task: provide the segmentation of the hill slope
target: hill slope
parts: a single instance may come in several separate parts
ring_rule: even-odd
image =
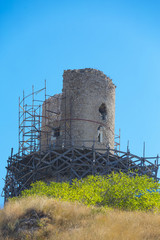
[[[0,239],[13,240],[14,239],[20,240],[24,239],[29,240],[33,239],[44,240],[46,239],[51,240],[58,240],[62,239],[69,240],[107,240],[105,239],[114,240],[156,240],[160,239],[160,215],[155,213],[135,212],[130,212],[99,208],[95,207],[88,207],[80,204],[61,201],[56,200],[52,198],[42,197],[34,197],[36,196],[19,199],[10,202],[5,205],[4,209],[0,210]]]

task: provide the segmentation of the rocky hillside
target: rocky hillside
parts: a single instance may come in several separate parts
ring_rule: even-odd
[[[4,208],[5,209],[0,210],[0,239],[3,240],[35,240],[33,239],[42,240],[64,240],[106,240],[106,239],[113,240],[156,240],[160,239],[160,229],[159,225],[160,221],[160,216],[158,213],[130,212],[94,207],[88,207],[81,204],[63,201],[59,201],[52,198],[42,197],[34,197],[32,196],[7,203]]]

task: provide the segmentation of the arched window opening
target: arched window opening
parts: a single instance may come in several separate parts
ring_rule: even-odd
[[[99,108],[99,111],[101,115],[101,119],[104,120],[106,120],[107,115],[107,111],[106,106],[103,102]]]
[[[100,126],[98,128],[98,142],[101,143],[103,142],[103,128],[104,127]]]

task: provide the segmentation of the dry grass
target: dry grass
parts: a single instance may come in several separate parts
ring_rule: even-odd
[[[53,199],[36,197],[22,199],[15,202],[11,202],[6,205],[4,209],[0,210],[0,224],[1,234],[0,239],[13,240],[14,239],[20,240],[24,239],[29,240],[33,239],[42,240],[46,239],[51,240],[91,240],[156,240],[160,239],[160,214],[139,212],[129,212],[114,210],[104,210],[103,212],[99,212],[96,208],[93,209],[79,204],[75,204],[67,202],[61,202]],[[23,229],[23,220],[32,215],[33,210],[38,215],[37,225],[33,224],[32,229]]]

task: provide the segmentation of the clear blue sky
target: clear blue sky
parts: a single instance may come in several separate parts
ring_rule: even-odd
[[[126,151],[127,140],[130,140],[130,149],[132,153],[142,155],[142,149],[143,141],[146,141],[146,155],[155,156],[160,152],[160,144],[159,140],[160,132],[160,43],[160,5],[159,1],[152,0],[138,1],[98,0],[94,1],[86,0],[76,1],[68,0],[64,1],[44,0],[0,0],[0,87],[1,91],[0,98],[0,107],[1,111],[0,124],[0,192],[4,184],[3,179],[6,173],[5,168],[11,147],[14,147],[14,153],[16,153],[18,148],[18,97],[22,95],[23,88],[26,93],[30,93],[34,83],[36,89],[43,87],[45,78],[47,81],[47,88],[50,95],[61,92],[62,86],[62,78],[63,70],[69,69],[90,68],[95,68],[102,71],[111,78],[116,85],[116,133],[121,127],[121,149]],[[0,204],[4,203],[1,197]]]

